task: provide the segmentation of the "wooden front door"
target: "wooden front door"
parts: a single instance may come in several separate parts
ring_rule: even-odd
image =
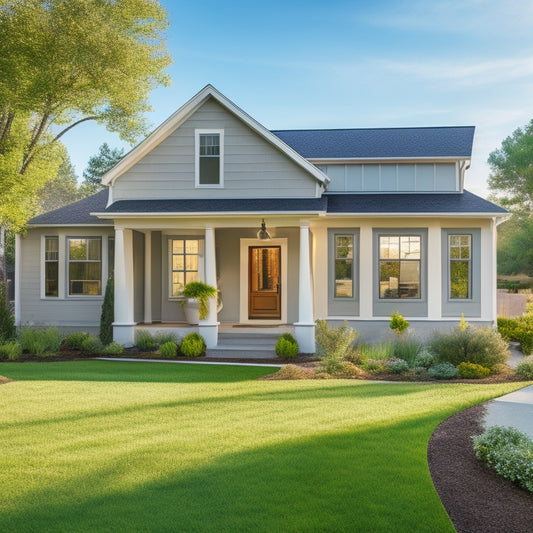
[[[248,310],[249,319],[281,319],[281,246],[249,246],[249,287]]]

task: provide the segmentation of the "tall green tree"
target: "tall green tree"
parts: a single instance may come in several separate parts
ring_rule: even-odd
[[[0,170],[1,183],[0,223],[20,227],[31,213],[25,207],[29,197],[33,197],[47,179],[56,175],[60,161],[54,148],[60,138],[78,124],[92,120],[119,134],[122,139],[132,143],[146,128],[144,113],[150,109],[147,99],[152,88],[170,83],[164,70],[171,62],[164,39],[164,33],[168,26],[166,11],[154,0],[0,0],[0,161],[5,161]],[[45,169],[46,165],[55,166],[56,172]]]
[[[523,128],[519,128],[503,141],[501,147],[490,154],[488,161],[492,171],[489,177],[488,183],[489,187],[494,193],[491,199],[508,208],[512,215],[510,220],[498,227],[498,270],[500,274],[514,274],[525,273],[533,277],[533,120]]]
[[[111,149],[106,142],[99,147],[99,153],[93,156],[89,159],[87,168],[83,172],[84,179],[81,185],[83,195],[86,196],[93,194],[104,188],[101,183],[103,175],[120,161],[124,155],[124,149]]]

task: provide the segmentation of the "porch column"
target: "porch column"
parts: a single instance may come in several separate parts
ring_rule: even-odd
[[[151,280],[152,276],[151,261],[152,263],[151,252],[151,231],[149,230],[144,233],[145,242],[144,273],[144,324],[152,324],[152,282]]]
[[[132,230],[119,227],[115,228],[115,275],[114,306],[115,320],[113,324],[113,337],[115,341],[128,347],[134,344],[133,294],[133,239]]]
[[[217,346],[218,342],[217,297],[209,299],[209,313],[206,320],[201,320],[199,324],[199,332],[205,340],[207,348],[212,348]],[[205,231],[205,282],[213,287],[217,288],[216,271],[215,237],[214,228],[208,226]]]
[[[300,226],[300,246],[299,269],[299,309],[298,322],[294,324],[295,330],[295,335],[301,353],[315,353],[315,325],[313,313],[313,294],[311,276],[311,269],[309,239],[310,235],[308,222],[303,222]]]

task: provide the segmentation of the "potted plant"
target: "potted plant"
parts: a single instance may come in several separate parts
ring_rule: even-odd
[[[209,298],[213,298],[217,296],[217,289],[214,287],[203,282],[197,281],[193,281],[186,284],[183,289],[182,296],[187,299],[182,302],[187,320],[190,324],[198,324],[199,320],[205,320],[209,314]]]

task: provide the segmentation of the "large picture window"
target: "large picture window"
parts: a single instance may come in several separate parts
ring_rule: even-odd
[[[59,293],[59,238],[56,236],[45,236],[45,297],[58,297]]]
[[[170,239],[170,252],[171,270],[170,297],[179,297],[181,294],[186,283],[199,280],[199,271],[200,241],[197,239]]]
[[[379,235],[379,299],[419,299],[421,295],[421,235]]]
[[[68,238],[68,244],[67,248],[68,254],[68,294],[71,296],[92,296],[101,295],[102,291],[102,243],[100,237],[90,237],[86,238]]]
[[[223,130],[217,130],[209,131],[207,130],[196,130],[196,185],[203,187],[221,187],[223,183]]]
[[[449,274],[449,299],[469,299],[471,296],[471,270],[472,248],[472,236],[467,234],[461,235],[448,235],[448,242]]]

